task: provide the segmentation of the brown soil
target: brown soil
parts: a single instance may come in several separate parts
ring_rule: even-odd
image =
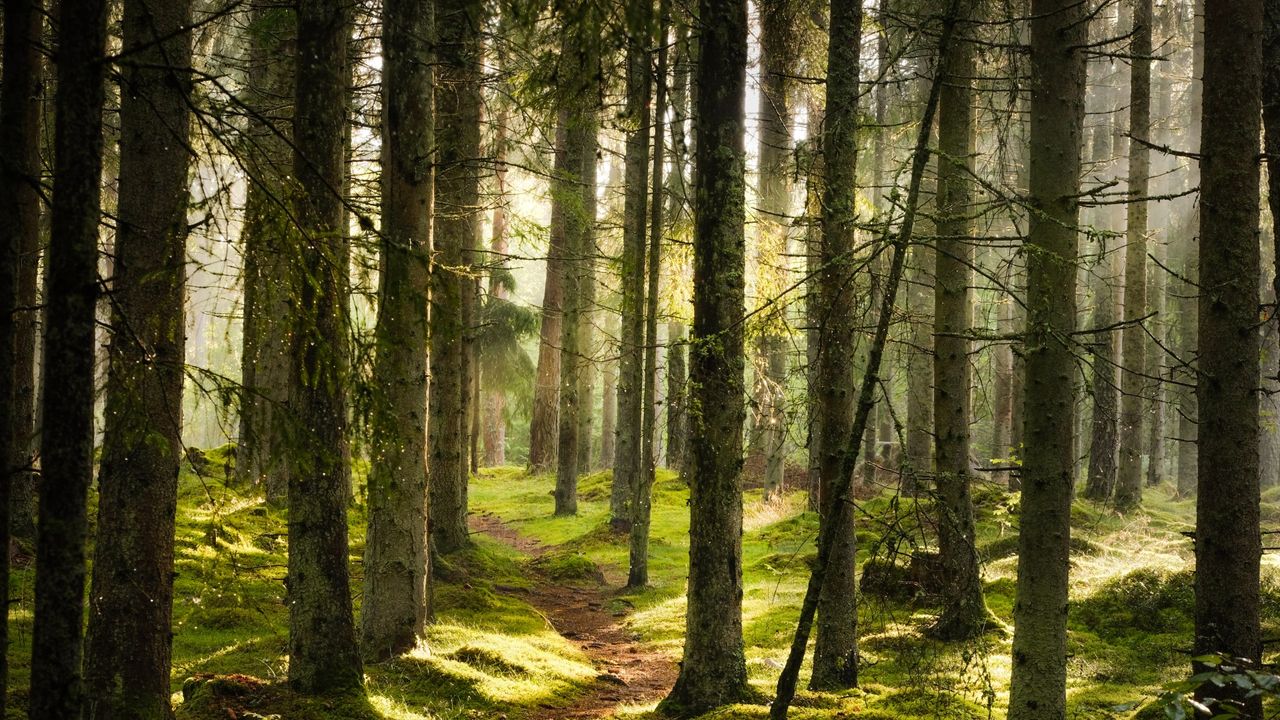
[[[557,632],[577,645],[593,662],[599,674],[588,690],[568,707],[545,707],[537,709],[529,716],[530,720],[552,720],[614,717],[620,704],[643,704],[664,696],[671,689],[677,674],[677,665],[672,658],[645,645],[621,624],[626,612],[611,612],[608,607],[610,599],[616,595],[616,586],[608,583],[604,586],[570,586],[539,576],[534,570],[535,587],[526,591],[514,590],[543,614]],[[484,533],[532,557],[539,557],[552,549],[518,533],[495,516],[487,514],[471,514],[470,521],[472,530]]]

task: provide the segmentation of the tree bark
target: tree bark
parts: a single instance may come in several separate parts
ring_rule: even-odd
[[[465,266],[478,237],[481,74],[482,49],[480,35],[484,9],[479,0],[451,0],[437,4],[436,164],[435,207],[435,261],[431,269],[431,343],[429,408],[429,527],[433,553],[449,554],[470,545],[467,523],[467,459],[465,453],[468,420],[466,396],[470,391],[466,369],[464,295],[472,291],[469,280],[457,269]]]
[[[158,3],[147,0],[128,0],[122,9],[123,50],[120,119],[120,166],[113,288],[113,322],[101,465],[98,478],[99,506],[84,669],[86,690],[84,718],[97,720],[124,719],[158,720],[170,718],[171,628],[177,483],[182,453],[182,395],[185,354],[184,320],[191,85],[188,70],[192,63],[191,5],[188,0]]]
[[[42,417],[58,419],[44,426],[41,441],[42,481],[40,485],[29,709],[31,720],[64,720],[81,715],[83,689],[81,671],[88,491],[93,477],[93,440],[95,313],[99,292],[97,272],[101,174],[103,151],[102,118],[104,94],[107,3],[102,0],[65,0],[58,6],[55,150],[50,245],[47,261],[46,329],[42,375],[46,387],[57,389],[43,394]]]
[[[819,484],[820,529],[835,538],[829,558],[829,569],[818,599],[818,617],[811,688],[820,690],[852,687],[857,684],[857,634],[856,551],[853,508],[837,494],[843,481],[845,442],[852,428],[854,406],[852,383],[856,317],[851,310],[856,301],[853,277],[858,264],[855,256],[857,141],[862,20],[861,7],[854,3],[842,0],[831,2],[825,113],[821,139],[823,160],[821,183],[821,253],[818,279],[816,380],[818,384],[820,439]]]
[[[743,402],[745,395],[743,372],[745,163],[743,102],[745,93],[748,25],[746,1],[700,0],[698,16],[703,28],[697,74],[694,269],[694,320],[691,343],[690,382],[691,389],[690,444],[699,450],[692,457],[690,476],[690,559],[685,642],[679,676],[670,694],[659,704],[659,710],[688,717],[749,697],[742,630],[742,452]]]
[[[1093,411],[1091,425],[1091,443],[1087,478],[1084,497],[1102,504],[1110,500],[1115,487],[1118,434],[1117,413],[1119,402],[1119,390],[1115,352],[1115,332],[1103,331],[1091,338]],[[1092,323],[1095,328],[1108,328],[1116,322],[1116,299],[1113,287],[1113,260],[1105,256],[1094,271],[1097,275]]]
[[[349,460],[346,395],[348,369],[346,269],[347,241],[341,222],[343,214],[344,140],[349,80],[346,59],[352,16],[342,0],[303,0],[297,10],[297,58],[294,127],[294,177],[297,184],[293,206],[303,258],[292,345],[293,373],[300,381],[292,406],[296,416],[297,439],[290,443],[288,593],[290,616],[288,681],[297,691],[307,694],[349,690],[363,685],[362,662],[357,644],[348,571],[347,496],[345,463]]]
[[[1203,136],[1200,147],[1201,186],[1198,365],[1199,456],[1195,551],[1195,654],[1221,653],[1255,663],[1261,660],[1262,644],[1259,625],[1259,596],[1261,545],[1259,522],[1258,431],[1259,344],[1258,315],[1260,172],[1257,160],[1262,105],[1264,1],[1244,0],[1233,3],[1205,2],[1204,61],[1202,127],[1214,129]],[[1261,698],[1244,699],[1242,691],[1203,688],[1199,695],[1244,702],[1244,717],[1262,717]]]
[[[1065,716],[1066,630],[1071,499],[1073,494],[1074,360],[1068,338],[1075,328],[1078,200],[1085,96],[1085,55],[1088,33],[1087,9],[1073,0],[1031,0],[1030,200],[1032,207],[1027,245],[1027,314],[1025,340],[1025,449],[1021,476],[1022,498],[1009,720],[1060,720]]]
[[[930,630],[933,635],[950,641],[980,636],[988,621],[975,542],[976,528],[971,493],[970,435],[972,380],[970,375],[971,289],[974,262],[971,175],[973,171],[974,128],[972,79],[977,73],[975,47],[964,39],[953,39],[946,62],[948,70],[938,107],[937,255],[935,273],[934,322],[934,426],[939,548],[945,592],[942,613]],[[967,20],[975,6],[966,3],[962,16]]]
[[[644,379],[641,448],[641,464],[631,496],[632,523],[629,548],[628,587],[641,588],[648,584],[648,551],[653,487],[657,466],[655,446],[657,428],[658,338],[658,294],[660,278],[663,231],[665,227],[663,212],[664,166],[666,159],[664,118],[667,108],[667,54],[666,39],[669,21],[669,1],[660,0],[657,52],[655,107],[653,133],[650,210],[645,328]]]
[[[40,201],[38,192],[40,171],[40,100],[43,0],[20,0],[4,5],[3,82],[0,92],[0,427],[6,435],[0,436],[0,550],[0,597],[9,598],[9,549],[11,534],[29,540],[30,510],[21,499],[30,493],[32,452],[34,384],[34,329],[29,308],[34,307],[34,277],[39,244]],[[6,711],[8,664],[6,654],[0,654],[0,716]],[[8,648],[8,617],[0,619],[0,648]]]
[[[533,406],[530,422],[529,468],[532,473],[546,473],[556,467],[558,439],[562,350],[564,289],[566,246],[564,204],[553,195],[552,202],[541,318],[539,353],[535,378]],[[553,152],[555,165],[562,165],[565,151],[567,127],[558,117]]]
[[[286,435],[291,431],[287,408],[295,381],[290,372],[289,334],[290,292],[296,279],[297,251],[290,243],[291,220],[287,200],[290,176],[295,64],[295,8],[262,2],[250,8],[250,67],[244,102],[250,111],[244,154],[250,181],[247,189],[241,238],[243,244],[244,322],[242,335],[240,420],[237,445],[236,472],[242,484],[263,486],[268,502],[281,507],[287,500],[289,461]]]
[[[1141,505],[1143,482],[1142,466],[1144,405],[1148,371],[1146,322],[1136,322],[1147,313],[1147,253],[1148,207],[1145,198],[1148,194],[1150,171],[1150,150],[1145,143],[1151,140],[1150,106],[1151,102],[1150,72],[1152,49],[1152,0],[1133,0],[1129,126],[1128,210],[1124,291],[1124,318],[1132,323],[1122,330],[1122,394],[1119,424],[1119,462],[1114,501],[1117,511],[1129,512]]]
[[[431,40],[434,32],[433,5],[421,0],[385,0],[383,7],[383,122],[381,219],[382,251],[374,376],[377,382],[370,421],[371,453],[368,481],[368,526],[365,546],[361,641],[364,657],[378,662],[414,648],[429,616],[429,560],[427,550],[427,430],[428,298],[430,278],[433,120],[431,102],[433,91]]]
[[[650,122],[651,73],[648,54],[651,41],[652,8],[650,0],[628,0],[626,4],[626,135],[623,226],[623,247],[621,263],[621,311],[622,327],[617,394],[617,426],[611,506],[611,520],[616,530],[628,526],[631,515],[628,500],[641,472],[641,439],[643,416],[643,376],[646,222],[649,149],[647,132]]]
[[[2,270],[4,287],[0,292],[0,324],[5,324],[0,333],[0,366],[12,367],[12,375],[0,370],[0,394],[0,428],[12,428],[8,436],[0,438],[0,477],[7,478],[7,499],[3,500],[9,512],[2,521],[11,534],[3,536],[5,548],[9,537],[28,543],[35,543],[35,523],[35,363],[38,316],[37,278],[40,252],[40,210],[41,86],[44,73],[41,51],[44,0],[23,0],[6,5],[3,95],[0,99],[0,253],[6,253]],[[0,658],[0,696],[7,676],[5,661]],[[7,583],[8,565],[0,565],[0,583]],[[0,634],[0,647],[4,646],[6,637]],[[0,592],[7,592],[6,585],[0,585]],[[5,710],[0,700],[0,715]]]

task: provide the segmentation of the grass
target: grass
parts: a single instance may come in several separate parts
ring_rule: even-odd
[[[608,530],[609,472],[582,477],[578,516],[553,517],[552,478],[509,467],[484,470],[469,488],[472,510],[494,514],[550,549],[536,561],[482,535],[467,552],[441,560],[434,596],[436,620],[419,647],[398,659],[366,668],[367,693],[362,697],[297,698],[283,687],[288,620],[282,597],[287,548],[284,517],[254,494],[225,486],[223,449],[209,452],[203,478],[186,469],[180,479],[173,685],[180,720],[226,718],[226,708],[289,719],[432,720],[526,716],[531,711],[568,705],[592,682],[597,672],[575,645],[558,635],[512,588],[530,587],[531,562],[541,575],[567,584],[596,583],[600,569],[615,588],[626,578],[627,540]],[[1069,718],[1128,718],[1167,681],[1182,677],[1191,634],[1190,543],[1180,534],[1191,527],[1194,505],[1158,488],[1147,490],[1143,512],[1125,518],[1082,501],[1073,505],[1072,603],[1069,624]],[[938,610],[926,596],[888,598],[865,596],[860,606],[861,688],[836,695],[801,692],[793,718],[816,720],[855,716],[864,720],[1004,717],[1009,681],[1009,637],[994,633],[972,643],[946,645],[927,639],[922,632]],[[818,521],[799,492],[765,502],[752,490],[745,500],[743,625],[750,682],[764,696],[770,696],[791,639],[813,552]],[[655,485],[649,587],[613,596],[614,609],[629,609],[628,628],[659,650],[679,658],[683,636],[688,534],[687,489],[675,474],[662,470]],[[975,491],[987,603],[996,619],[1012,624],[1019,497],[990,487]],[[860,501],[858,519],[859,560],[906,564],[908,557],[932,550],[926,502],[882,494]],[[30,567],[18,567],[13,577],[10,717],[20,717],[26,694],[32,606]],[[350,512],[352,588],[358,612],[365,517],[361,507]],[[1263,592],[1268,636],[1280,628],[1280,584],[1270,578]],[[722,709],[703,718],[764,718],[768,708],[750,705]],[[637,720],[653,717],[652,706],[628,706],[620,716]],[[1268,578],[1280,575],[1269,559]]]

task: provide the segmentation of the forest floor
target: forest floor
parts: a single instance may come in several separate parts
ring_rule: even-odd
[[[284,688],[288,623],[282,588],[287,552],[284,515],[251,490],[227,485],[229,452],[208,450],[205,463],[184,469],[180,484],[174,618],[173,691],[179,720],[542,720],[607,717],[653,720],[655,704],[672,682],[683,642],[688,543],[688,489],[674,473],[661,470],[655,485],[649,588],[624,589],[629,544],[608,528],[609,472],[582,478],[578,516],[554,517],[550,476],[531,476],[519,468],[485,469],[470,484],[473,547],[437,562],[433,622],[419,647],[389,662],[366,665],[366,691],[358,696],[298,698]],[[858,550],[862,574],[860,687],[843,693],[800,692],[792,717],[798,720],[1000,720],[1007,703],[1019,496],[985,481],[974,492],[987,604],[994,617],[992,632],[973,642],[941,644],[924,634],[939,609],[928,565],[934,537],[931,500],[895,497],[890,476],[881,487],[863,488],[858,505]],[[1068,719],[1127,720],[1164,716],[1151,702],[1167,683],[1184,677],[1193,628],[1192,551],[1184,532],[1193,527],[1194,503],[1160,487],[1147,489],[1142,510],[1125,517],[1082,500],[1074,504],[1068,675]],[[814,549],[817,521],[798,489],[769,501],[748,489],[744,505],[742,618],[749,680],[762,696],[770,696],[791,638]],[[16,566],[12,578],[9,718],[23,717],[30,646],[32,571],[29,563]],[[1264,560],[1264,636],[1280,637],[1280,562],[1270,553]],[[350,512],[352,592],[360,612],[365,509],[357,502]],[[1280,488],[1264,493],[1263,529],[1280,530]],[[736,705],[700,719],[767,718],[764,705]],[[365,468],[355,467],[358,488]]]

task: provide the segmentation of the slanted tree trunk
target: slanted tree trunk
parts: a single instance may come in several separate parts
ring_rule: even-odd
[[[974,44],[960,38],[953,40],[946,63],[947,73],[938,108],[937,254],[935,274],[934,321],[934,426],[939,548],[945,587],[943,611],[930,632],[941,639],[955,640],[975,637],[984,630],[989,617],[984,602],[975,540],[976,530],[971,494],[970,435],[972,381],[970,376],[971,286],[974,257],[970,178],[973,172],[974,123],[972,78],[977,74]],[[966,3],[963,17],[967,18],[975,6]]]
[[[819,488],[820,532],[834,538],[827,560],[827,576],[818,598],[816,639],[810,688],[821,690],[856,686],[858,666],[856,555],[853,506],[845,500],[839,488],[847,483],[846,443],[852,430],[854,403],[852,381],[857,317],[850,311],[855,304],[854,274],[858,265],[855,252],[857,134],[862,15],[860,3],[849,0],[833,0],[828,38],[826,104],[821,141],[823,160],[822,184],[821,245],[816,322],[818,347],[815,379],[818,383],[820,440]]]
[[[1262,105],[1264,0],[1244,0],[1233,3],[1205,2],[1204,60],[1202,128],[1210,129],[1201,140],[1201,210],[1199,236],[1198,420],[1199,424],[1198,490],[1196,507],[1195,656],[1217,652],[1254,663],[1261,661],[1262,643],[1259,624],[1261,538],[1259,524],[1258,427],[1259,348],[1258,315],[1260,172],[1257,160]],[[1244,701],[1243,717],[1262,717],[1261,698],[1244,699],[1242,690],[1202,687],[1199,696]],[[1200,673],[1205,666],[1193,662],[1193,670]]]
[[[4,5],[3,82],[0,92],[0,428],[5,434],[0,436],[0,550],[0,597],[9,598],[9,560],[10,526],[21,539],[30,525],[29,510],[20,499],[29,492],[33,423],[34,377],[34,334],[29,311],[18,308],[34,306],[34,277],[39,243],[40,105],[42,17],[43,0],[20,0]],[[5,654],[0,654],[0,715],[5,714],[8,666]],[[0,648],[8,648],[8,617],[0,619]]]
[[[1150,142],[1151,123],[1150,118],[1151,91],[1150,74],[1152,47],[1152,0],[1133,0],[1133,15],[1129,126],[1128,215],[1126,237],[1124,309],[1125,320],[1133,322],[1145,316],[1147,309],[1147,249],[1148,211],[1147,200],[1150,172],[1150,151],[1145,142]],[[1143,482],[1142,466],[1143,424],[1147,367],[1147,324],[1134,322],[1122,331],[1122,395],[1119,425],[1120,455],[1114,501],[1116,508],[1122,512],[1131,511],[1141,505]]]
[[[679,676],[670,694],[658,705],[661,711],[690,716],[749,697],[742,630],[742,430],[745,398],[743,372],[745,164],[743,103],[745,95],[748,23],[746,1],[700,0],[698,16],[703,28],[697,72],[694,270],[694,313],[690,368],[691,404],[699,410],[690,414],[690,442],[695,451],[690,466],[690,559],[685,642]]]
[[[364,657],[376,662],[412,649],[423,632],[428,615],[427,488],[426,444],[427,418],[428,306],[432,185],[430,164],[433,138],[431,44],[434,28],[432,6],[420,0],[385,0],[383,7],[383,42],[382,249],[374,377],[377,383],[370,420],[371,452],[368,486],[368,524],[364,561],[361,641]]]
[[[31,720],[63,720],[80,716],[83,690],[81,676],[88,491],[93,475],[94,346],[95,312],[98,297],[97,250],[103,144],[102,117],[104,94],[107,3],[102,0],[65,0],[58,6],[55,151],[51,227],[46,280],[46,329],[42,375],[46,387],[57,389],[43,394],[42,416],[58,420],[44,424],[41,440],[41,471],[29,707]]]
[[[312,694],[358,688],[363,684],[362,663],[356,639],[348,566],[346,463],[348,459],[346,388],[348,383],[346,266],[347,238],[341,223],[343,214],[344,138],[349,80],[346,59],[352,23],[349,7],[340,0],[302,0],[297,9],[297,65],[293,137],[295,192],[293,207],[302,253],[301,282],[298,288],[292,346],[293,376],[301,379],[291,406],[297,414],[295,441],[290,443],[289,505],[288,605],[290,612],[289,653],[289,682],[299,692]]]
[[[1031,0],[1030,200],[1032,207],[1027,244],[1027,313],[1025,339],[1024,457],[1021,474],[1022,499],[1009,720],[1059,720],[1064,717],[1067,654],[1066,620],[1071,499],[1073,494],[1075,375],[1073,351],[1068,339],[1075,328],[1078,198],[1085,96],[1085,47],[1088,35],[1087,8],[1073,0]]]
[[[643,415],[643,373],[647,188],[649,151],[647,131],[650,123],[651,74],[648,54],[651,41],[652,3],[648,0],[626,0],[626,135],[623,226],[623,246],[621,262],[621,336],[619,346],[619,372],[617,390],[617,428],[610,512],[615,530],[627,527],[630,518],[629,499],[641,471],[641,439]]]
[[[825,522],[820,523],[816,557],[802,603],[799,620],[770,710],[771,720],[785,720],[794,695],[815,614],[821,612],[823,596],[828,580],[844,571],[834,560],[844,553],[851,568],[853,554],[852,519],[846,526],[836,525],[834,513],[852,515],[851,491],[862,439],[869,423],[879,385],[879,376],[898,290],[902,280],[920,197],[920,187],[930,154],[928,144],[945,72],[945,62],[958,8],[958,0],[952,0],[940,34],[938,64],[916,138],[902,220],[892,246],[893,253],[859,391],[854,417],[839,455],[841,464],[824,499]],[[850,74],[856,73],[857,63],[840,61],[856,58],[862,10],[859,3],[842,0],[832,4],[827,66],[849,69]],[[828,75],[828,118],[825,132],[831,132],[831,112],[850,119],[840,131],[853,135],[857,92],[856,78]],[[842,669],[853,683],[857,683],[856,644],[854,654],[846,657]],[[843,200],[845,218],[853,217],[853,197]],[[833,79],[840,79],[837,94],[832,92]],[[824,427],[824,446],[829,448],[828,433]],[[832,103],[839,101],[846,108],[838,110]],[[826,151],[829,161],[839,162]],[[853,55],[843,55],[852,48]],[[850,183],[844,192],[853,190]]]
[[[42,55],[43,0],[20,0],[5,6],[3,95],[0,99],[0,255],[4,255],[0,294],[0,365],[12,368],[12,374],[0,371],[0,428],[12,428],[7,437],[0,437],[0,480],[7,478],[7,499],[0,499],[11,512],[0,520],[0,547],[8,547],[6,528],[19,542],[35,542],[35,476],[32,467],[35,455],[35,361],[38,318],[37,278],[40,249],[40,176]],[[0,590],[7,598],[8,558],[0,559]],[[4,694],[7,663],[0,658],[0,695]],[[6,646],[6,637],[0,629],[0,647]],[[5,706],[0,700],[0,715]]]
[[[112,333],[101,467],[98,477],[99,505],[84,672],[86,720],[134,719],[165,720],[170,717],[171,632],[177,483],[182,451],[182,396],[185,349],[184,321],[191,83],[188,70],[192,62],[191,3],[185,0],[155,4],[142,0],[124,2],[122,25],[124,57],[121,80],[119,189],[114,264]]]
[[[242,386],[236,464],[237,477],[246,485],[261,485],[270,504],[282,506],[287,499],[289,461],[286,434],[290,431],[287,407],[295,380],[290,373],[289,331],[290,291],[296,281],[297,249],[291,245],[290,216],[287,200],[291,163],[295,38],[295,7],[262,2],[252,6],[249,29],[251,62],[244,102],[250,111],[243,159],[249,176],[241,235],[243,246],[244,319],[241,362]]]

